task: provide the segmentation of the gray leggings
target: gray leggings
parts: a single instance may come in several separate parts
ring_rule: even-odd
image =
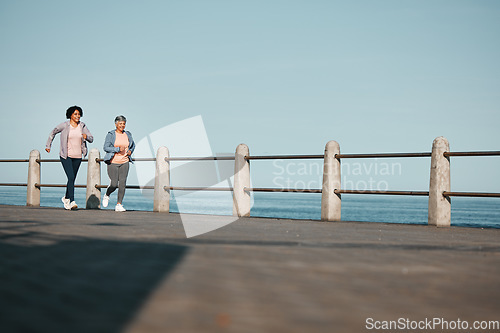
[[[108,165],[107,168],[108,175],[110,179],[110,184],[107,189],[106,194],[108,197],[112,193],[118,188],[118,198],[117,202],[122,203],[125,194],[126,182],[128,174],[129,168],[129,162],[122,164],[115,164],[113,163]]]

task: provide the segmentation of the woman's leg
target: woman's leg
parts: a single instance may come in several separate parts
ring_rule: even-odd
[[[70,200],[70,202],[74,201],[74,190],[75,174],[73,168],[73,164],[69,157],[65,159],[61,158],[60,156],[60,160],[67,177],[67,184],[65,198]]]
[[[118,186],[118,178],[119,164],[109,164],[108,166],[107,164],[107,169],[108,175],[110,179],[110,183],[107,189],[106,194],[108,196],[115,191]]]
[[[71,160],[73,168],[74,178],[76,182],[76,180],[77,174],[82,161],[82,159],[80,158],[68,158]]]
[[[118,181],[119,183],[118,198],[117,203],[120,204],[122,203],[124,196],[126,187],[126,183],[128,175],[129,169],[129,161],[125,163],[120,165]]]

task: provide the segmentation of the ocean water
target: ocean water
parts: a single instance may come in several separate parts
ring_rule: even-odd
[[[422,224],[427,224],[427,211],[428,197],[420,197],[378,195],[342,195],[342,221],[384,222],[393,223]],[[251,211],[251,216],[262,217],[319,220],[321,207],[321,194],[307,193],[258,193],[253,193],[253,205]],[[452,210],[451,221],[452,225],[459,226],[485,228],[500,228],[500,198],[472,198],[454,197],[452,201]],[[232,201],[230,192],[203,192],[187,193],[174,190],[171,202],[171,211],[176,212],[200,214],[232,215]],[[123,204],[127,210],[152,211],[153,207],[152,191],[144,191],[133,189],[127,189]],[[26,187],[0,187],[0,204],[15,205],[26,205]],[[43,188],[41,196],[41,206],[56,207],[62,207],[61,197],[66,193],[64,188]],[[85,189],[75,189],[75,200],[80,207],[85,207]],[[111,195],[110,206],[106,209],[113,209],[116,202],[116,192]]]

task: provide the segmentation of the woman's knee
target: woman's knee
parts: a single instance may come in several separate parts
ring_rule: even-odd
[[[73,183],[75,182],[76,178],[76,176],[71,174],[69,175],[67,175],[68,182]]]

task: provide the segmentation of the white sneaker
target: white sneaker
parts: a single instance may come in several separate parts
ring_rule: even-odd
[[[71,209],[70,206],[70,200],[66,198],[63,196],[61,199],[62,203],[63,201],[64,207],[66,210],[70,210]]]
[[[107,207],[109,203],[109,199],[110,199],[108,195],[107,197],[106,193],[103,197],[102,201],[102,205],[103,207]]]
[[[72,201],[69,205],[71,210],[74,210],[78,208],[78,207],[75,201]]]
[[[117,204],[115,207],[115,211],[118,212],[125,212],[126,210],[123,206],[122,204]]]

